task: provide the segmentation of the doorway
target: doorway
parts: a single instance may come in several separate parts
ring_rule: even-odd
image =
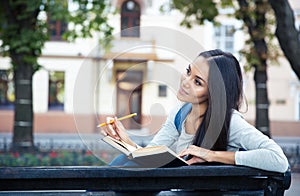
[[[121,117],[133,113],[137,113],[137,116],[122,121],[123,125],[128,129],[140,129],[142,120],[142,93],[143,75],[143,71],[139,70],[128,70],[117,69],[116,72],[117,94],[117,116]]]

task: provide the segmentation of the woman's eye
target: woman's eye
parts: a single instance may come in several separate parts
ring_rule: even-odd
[[[200,80],[196,79],[195,78],[195,83],[197,86],[201,86],[202,84]]]
[[[189,75],[190,75],[190,71],[191,72],[189,68],[186,68],[186,74]]]

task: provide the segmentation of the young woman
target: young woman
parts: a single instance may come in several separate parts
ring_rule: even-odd
[[[243,96],[243,92],[242,88],[243,84],[242,75],[239,63],[233,55],[219,50],[212,50],[200,53],[198,57],[186,68],[186,73],[182,75],[177,97],[182,103],[171,111],[166,121],[160,130],[155,136],[148,146],[164,145],[169,146],[175,144],[177,153],[182,157],[188,156],[188,163],[192,164],[206,162],[217,162],[227,164],[243,165],[266,170],[280,172],[285,172],[288,168],[288,161],[281,148],[271,139],[270,139],[254,127],[245,121],[239,111]],[[133,146],[138,147],[128,136],[122,124],[115,118],[115,122],[105,127],[101,132],[105,135],[109,135],[117,139],[121,138]],[[132,165],[129,160],[121,156],[116,158],[110,165]],[[111,118],[106,119],[109,122]]]

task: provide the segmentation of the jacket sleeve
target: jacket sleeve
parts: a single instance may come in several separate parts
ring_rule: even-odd
[[[176,128],[174,122],[175,117],[178,111],[181,107],[183,105],[179,105],[174,108],[173,108],[169,114],[167,119],[158,132],[150,142],[147,146],[153,146],[164,145],[169,147],[173,145],[178,139],[179,135],[179,133]]]
[[[248,166],[265,170],[279,172],[285,172],[288,168],[288,161],[280,146],[266,136],[261,132],[244,120],[242,116],[239,113],[235,112],[232,115],[230,126],[230,130],[229,145],[234,146],[237,148],[242,148],[246,151],[237,151],[235,155],[235,161],[237,165],[241,165]]]

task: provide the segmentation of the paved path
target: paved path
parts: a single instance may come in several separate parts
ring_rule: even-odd
[[[300,173],[292,173],[292,183],[290,189],[285,192],[285,196],[299,196],[300,194]]]

